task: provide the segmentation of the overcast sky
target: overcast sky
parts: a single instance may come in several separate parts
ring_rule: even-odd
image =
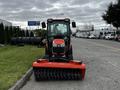
[[[45,20],[50,17],[69,17],[73,20],[77,21],[79,25],[80,24],[89,23],[97,25],[104,25],[104,21],[102,21],[101,15],[105,10],[110,2],[114,2],[117,0],[0,0],[0,18],[3,19],[8,20],[14,23],[14,25],[21,25],[23,28],[26,25],[28,20],[38,20],[42,21]]]

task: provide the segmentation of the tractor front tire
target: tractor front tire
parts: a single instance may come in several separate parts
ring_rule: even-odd
[[[71,47],[68,51],[67,55],[65,55],[69,58],[67,59],[73,60],[73,54],[72,45]]]

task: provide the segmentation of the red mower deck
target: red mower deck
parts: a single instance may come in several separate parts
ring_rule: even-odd
[[[84,79],[86,67],[85,64],[83,64],[77,61],[73,61],[73,60],[68,63],[58,62],[60,63],[56,62],[50,62],[46,59],[40,59],[35,62],[33,62],[33,70],[35,71],[34,75],[35,73],[35,76],[39,76],[35,78],[37,78],[37,80],[72,80],[70,79],[75,80],[82,80]]]

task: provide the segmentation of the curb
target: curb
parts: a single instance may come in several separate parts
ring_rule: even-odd
[[[14,86],[13,86],[9,89],[7,90],[20,90],[26,83],[29,79],[33,72],[32,73],[32,68],[31,68],[25,73],[26,74],[22,76],[22,78],[15,83]]]

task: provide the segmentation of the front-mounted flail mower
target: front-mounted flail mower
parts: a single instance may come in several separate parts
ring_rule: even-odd
[[[46,35],[47,40],[46,41],[45,54],[44,58],[39,59],[34,62],[33,63],[33,70],[35,78],[37,81],[44,80],[83,80],[85,75],[86,66],[81,61],[77,61],[73,60],[72,48],[71,41],[71,34],[70,23],[70,19],[48,19],[47,22],[47,37]],[[45,22],[42,22],[42,28],[46,28],[46,26]],[[76,23],[74,22],[72,22],[72,26],[73,28],[76,27]]]

